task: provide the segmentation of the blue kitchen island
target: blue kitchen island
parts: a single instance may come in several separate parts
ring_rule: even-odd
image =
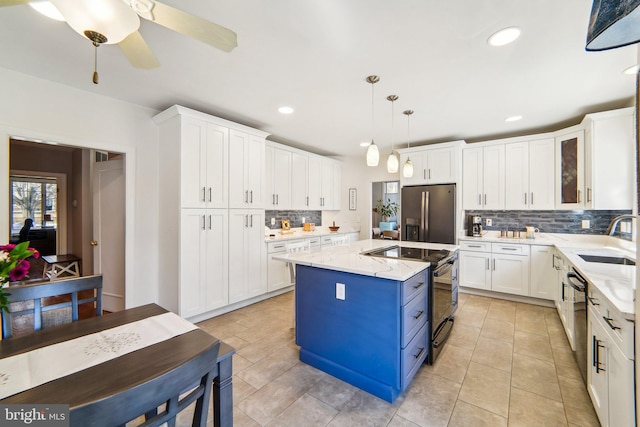
[[[350,245],[325,247],[305,253],[284,255],[278,259],[296,263],[296,342],[300,347],[300,360],[389,402],[393,402],[400,393],[406,389],[429,354],[428,311],[429,303],[429,263],[425,262],[379,258],[362,255],[363,251],[390,244],[379,240],[358,241]],[[428,248],[429,244],[402,241],[403,245]]]

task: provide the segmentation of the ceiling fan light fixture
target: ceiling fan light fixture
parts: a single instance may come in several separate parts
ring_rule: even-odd
[[[35,1],[27,4],[41,14],[49,18],[62,22],[67,21],[64,17],[56,7],[49,1]]]
[[[85,31],[92,31],[104,35],[107,39],[106,44],[117,44],[123,40],[132,33],[137,31],[140,25],[140,21],[138,16],[128,5],[121,1],[105,0],[53,0],[52,2],[65,18],[68,24],[79,34],[86,38]]]

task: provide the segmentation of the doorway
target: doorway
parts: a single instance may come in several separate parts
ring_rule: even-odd
[[[53,203],[45,202],[44,209],[52,211],[41,214],[42,220],[49,232],[55,234],[54,254],[72,254],[81,260],[81,275],[103,274],[103,304],[106,311],[117,311],[125,308],[124,296],[125,292],[125,171],[125,154],[98,151],[85,148],[16,139],[11,138],[9,147],[10,161],[10,175],[48,177],[51,184],[51,179],[56,178],[57,190],[56,213],[52,212]],[[96,186],[95,171],[109,169],[109,173],[101,174]],[[32,279],[42,278],[42,272],[29,272]],[[12,221],[10,233],[15,240],[15,226]],[[107,216],[101,208],[107,206],[110,210]],[[109,221],[108,225],[99,226],[106,217]],[[97,233],[106,227],[110,229],[108,233]],[[99,200],[98,209],[93,206],[95,199]],[[100,249],[96,249],[94,242],[100,242]],[[111,163],[117,163],[118,167],[112,168]],[[112,304],[107,302],[114,299],[118,302]],[[33,209],[37,217],[39,209]]]
[[[383,216],[381,204],[392,205],[400,205],[400,194],[399,190],[400,186],[400,181],[382,181],[382,182],[372,182],[371,213],[371,222],[373,229],[373,238],[383,238],[383,231],[397,231],[397,225],[394,227],[388,224],[398,224],[401,213],[399,209],[395,214],[388,216]],[[388,238],[396,233],[386,233]]]

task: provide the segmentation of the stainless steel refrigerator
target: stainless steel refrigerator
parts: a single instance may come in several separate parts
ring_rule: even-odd
[[[455,244],[456,238],[456,184],[442,184],[440,185],[408,186],[402,187],[401,200],[401,240],[450,244]]]

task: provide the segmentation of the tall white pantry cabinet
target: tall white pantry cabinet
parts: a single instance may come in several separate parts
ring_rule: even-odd
[[[153,117],[159,128],[160,199],[159,208],[159,256],[160,282],[158,300],[160,305],[186,318],[193,318],[208,312],[266,292],[266,254],[264,250],[264,185],[261,178],[264,174],[264,150],[267,133],[176,105]]]

